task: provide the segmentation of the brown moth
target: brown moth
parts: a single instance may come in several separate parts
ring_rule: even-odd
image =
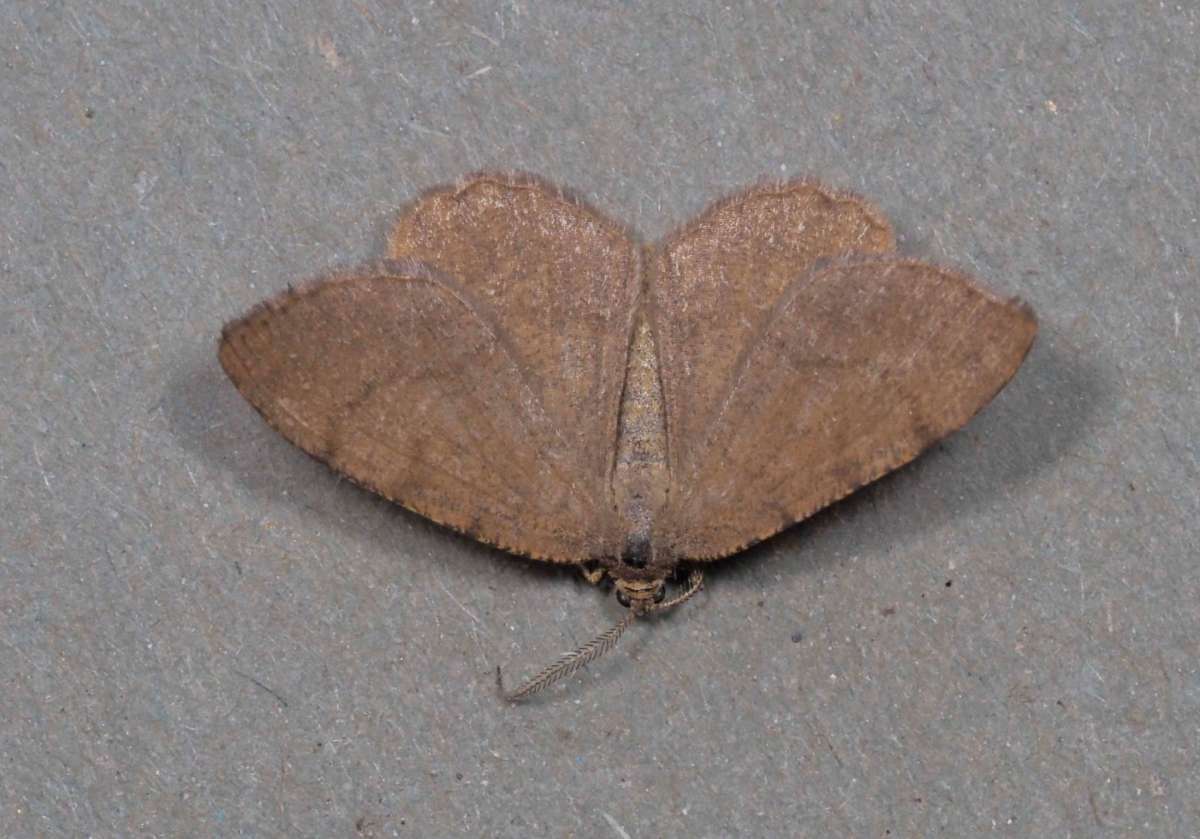
[[[481,174],[426,193],[399,218],[389,237],[388,260],[289,290],[224,327],[219,350],[221,365],[247,400],[287,439],[355,482],[433,521],[515,554],[580,567],[591,582],[611,579],[627,614],[614,628],[555,662],[508,698],[523,699],[607,651],[634,619],[678,605],[699,590],[701,563],[731,555],[807,517],[913,458],[976,414],[1013,376],[1034,340],[1037,325],[1029,305],[996,297],[959,272],[896,257],[892,227],[867,201],[805,180],[759,185],[719,202],[660,243],[644,247],[624,228],[556,187],[523,175]],[[665,588],[684,562],[692,570],[684,590],[668,600]]]

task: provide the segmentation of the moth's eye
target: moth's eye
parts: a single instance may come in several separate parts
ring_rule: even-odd
[[[664,600],[666,592],[666,588],[665,584],[661,584],[655,593],[654,598],[653,597],[655,603],[660,603]]]
[[[620,605],[628,609],[631,605],[631,601],[627,594],[623,590],[619,589],[616,592],[616,597]]]

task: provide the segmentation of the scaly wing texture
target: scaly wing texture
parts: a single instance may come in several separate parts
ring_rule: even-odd
[[[923,449],[965,423],[1001,389],[1017,369],[1035,338],[1036,322],[1028,306],[996,298],[957,273],[914,262],[877,260],[839,265],[799,276],[786,290],[723,387],[703,439],[685,441],[699,455],[673,478],[674,493],[663,536],[681,556],[701,559],[725,556],[771,535],[914,458]],[[705,388],[680,393],[689,402],[718,386],[707,381]]]
[[[883,254],[893,250],[895,242],[890,226],[876,210],[864,201],[805,180],[757,186],[715,204],[658,247],[650,265],[652,298],[667,422],[669,458],[672,472],[678,475],[694,467],[700,444],[748,344],[758,335],[788,283],[820,261],[855,254]]]
[[[526,175],[481,174],[467,179],[456,186],[427,192],[397,223],[389,239],[389,256],[422,259],[455,277],[476,299],[485,301],[501,329],[509,336],[516,361],[548,416],[554,421],[579,465],[576,477],[587,493],[596,493],[595,517],[608,515],[607,488],[617,434],[619,407],[641,278],[640,251],[623,229],[560,190]]]
[[[592,555],[599,538],[594,523],[594,487],[580,470],[571,442],[560,433],[559,419],[543,408],[537,383],[529,380],[513,341],[483,302],[449,277],[408,260],[386,263],[282,294],[225,327],[219,350],[221,364],[244,396],[291,442],[360,484],[435,521],[511,551],[553,561],[580,561]]]

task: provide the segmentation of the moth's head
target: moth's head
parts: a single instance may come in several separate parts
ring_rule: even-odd
[[[662,602],[666,592],[665,579],[649,580],[636,580],[617,577],[615,581],[615,592],[618,603],[639,613],[647,611],[654,605]]]

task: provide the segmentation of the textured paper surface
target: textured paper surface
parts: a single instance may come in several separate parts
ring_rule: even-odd
[[[0,4],[0,381],[0,498],[0,834],[7,836],[149,835],[446,836],[1137,835],[1190,835],[1200,821],[1195,721],[1200,713],[1197,358],[1200,351],[1196,13],[1194,5],[1060,2],[859,4],[493,4],[271,3],[259,4]],[[904,469],[736,560],[712,565],[706,591],[688,608],[622,639],[623,651],[525,707],[503,706],[494,695],[493,666],[544,661],[615,621],[620,607],[563,569],[512,559],[447,534],[335,477],[273,433],[227,383],[212,350],[219,326],[294,281],[386,255],[388,225],[419,190],[481,168],[521,168],[569,185],[655,240],[730,191],[759,178],[810,175],[872,197],[894,225],[901,253],[977,275],[999,294],[1025,296],[1039,313],[1040,337],[1019,375],[967,428]]]

